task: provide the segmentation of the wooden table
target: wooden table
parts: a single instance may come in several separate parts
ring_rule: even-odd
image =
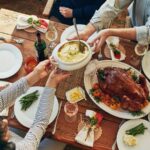
[[[25,60],[28,55],[32,55],[35,56],[35,47],[34,49],[35,34],[25,32],[25,31],[16,29],[16,21],[17,17],[20,13],[4,9],[0,9],[0,36],[6,37],[7,39],[11,39],[14,37],[21,38],[25,39],[25,41],[22,45],[14,43],[13,44],[17,46],[20,49],[24,59]],[[81,114],[85,114],[86,109],[91,109],[98,112],[102,113],[104,116],[104,120],[102,121],[102,125],[103,133],[100,139],[97,140],[94,144],[93,150],[111,150],[112,145],[114,142],[116,138],[117,133],[121,119],[115,117],[105,112],[98,107],[88,98],[88,100],[86,101],[82,101],[78,103],[79,108],[78,119]],[[55,135],[52,135],[51,132],[53,128],[53,123],[48,127],[45,136],[53,138],[59,141],[67,143],[78,146],[84,150],[88,149],[92,149],[76,143],[75,140],[75,136],[77,132],[77,128],[79,120],[79,119],[74,123],[69,123],[64,120],[64,112],[63,108],[64,104],[67,101],[64,99],[59,99],[59,101],[63,101],[63,105],[61,109],[61,112],[58,119],[57,127]],[[135,43],[130,41],[125,40],[121,40],[121,44],[123,45],[126,50],[127,58],[125,62],[130,64],[129,61],[131,59],[130,56],[135,54],[133,48],[134,50]],[[14,76],[13,76],[7,79],[5,79],[6,81],[13,82],[26,75],[26,73],[24,69],[24,61],[21,68]],[[10,111],[8,119],[9,121],[9,125],[15,128],[17,128],[22,130],[27,131],[28,129],[24,127],[17,121],[15,117],[11,119],[11,111]],[[60,36],[64,29],[69,26],[60,23],[52,22],[50,23],[54,24],[58,32],[58,37],[57,42],[59,42],[59,40]],[[40,86],[44,86],[46,79],[45,79],[36,84],[36,85]],[[124,26],[124,24],[119,24],[120,27]],[[139,69],[140,66],[135,66]],[[112,26],[118,26],[113,24]],[[43,33],[43,38],[45,38]],[[141,60],[141,58],[138,59]],[[12,42],[11,40],[10,43]]]

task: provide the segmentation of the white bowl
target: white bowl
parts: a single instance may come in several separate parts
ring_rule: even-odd
[[[86,56],[85,54],[85,58],[84,56],[83,59],[78,60],[74,62],[66,62],[60,59],[59,55],[58,57],[58,52],[62,46],[66,44],[67,43],[75,41],[79,41],[77,40],[73,40],[71,41],[66,41],[57,45],[54,50],[53,49],[52,55],[57,63],[58,63],[58,67],[63,70],[69,71],[79,69],[83,67],[91,60],[93,52],[92,53],[92,48],[84,41],[80,41],[83,43],[87,46],[89,53],[88,52]]]

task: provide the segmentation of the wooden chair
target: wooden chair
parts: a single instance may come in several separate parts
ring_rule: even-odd
[[[50,12],[55,1],[56,0],[47,0],[47,1],[46,5],[42,14],[47,17],[49,16]]]

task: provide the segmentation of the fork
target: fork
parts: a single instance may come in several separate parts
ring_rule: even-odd
[[[117,136],[112,146],[112,150],[115,150],[117,142]],[[122,120],[120,124],[119,125],[119,129],[125,121],[126,120]]]

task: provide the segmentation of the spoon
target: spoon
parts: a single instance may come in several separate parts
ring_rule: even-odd
[[[73,18],[73,23],[75,28],[75,32],[76,31],[79,43],[79,48],[80,52],[82,52],[83,53],[85,49],[83,44],[81,43],[80,38],[78,31],[76,22],[76,18]]]

